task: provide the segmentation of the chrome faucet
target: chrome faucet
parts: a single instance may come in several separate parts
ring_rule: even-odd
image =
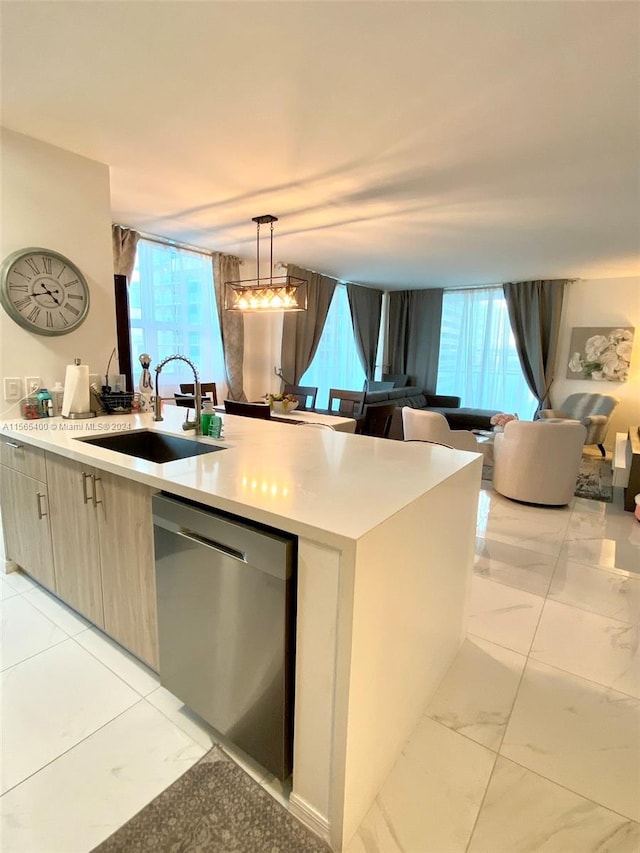
[[[176,401],[174,397],[162,398],[159,393],[159,375],[163,367],[169,362],[175,360],[181,360],[188,364],[192,369],[194,376],[194,389],[195,421],[190,421],[188,416],[189,412],[187,408],[187,415],[182,426],[183,430],[195,429],[196,435],[201,435],[201,415],[202,403],[201,386],[198,371],[194,363],[188,357],[178,354],[174,354],[165,358],[156,366],[155,370],[156,374],[155,378],[154,421],[163,421],[161,407],[162,399]]]

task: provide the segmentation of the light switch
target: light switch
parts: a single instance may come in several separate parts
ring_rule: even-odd
[[[21,399],[21,383],[20,378],[12,377],[4,377],[4,399],[6,402],[17,401]]]

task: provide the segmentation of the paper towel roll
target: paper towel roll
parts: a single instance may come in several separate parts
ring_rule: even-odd
[[[81,365],[77,359],[75,364],[66,366],[64,392],[62,410],[62,417],[68,417],[73,414],[90,412],[89,370],[88,365]]]

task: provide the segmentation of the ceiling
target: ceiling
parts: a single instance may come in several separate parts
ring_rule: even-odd
[[[274,257],[351,281],[390,288],[452,286],[552,277],[598,278],[640,275],[640,5],[635,2],[358,2],[139,1],[1,2],[2,122],[6,127],[110,165],[113,221],[190,244],[252,258],[255,252],[254,215],[276,214]]]

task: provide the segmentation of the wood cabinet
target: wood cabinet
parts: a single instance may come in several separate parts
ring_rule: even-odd
[[[158,653],[155,573],[151,500],[151,490],[142,484],[103,472],[97,472],[96,485],[98,500],[97,506],[105,630],[115,639],[156,670],[159,664]]]
[[[31,576],[153,668],[158,669],[158,653],[151,489],[137,482],[98,470],[91,466],[3,437],[0,441],[0,498],[6,555]]]
[[[43,480],[45,474],[44,453],[36,448],[32,448],[4,438],[0,443],[0,459],[3,463],[0,469],[0,501],[2,512],[6,556],[40,583],[55,592],[56,585],[49,518],[49,507],[47,485]]]
[[[45,451],[23,443],[17,439],[3,437],[0,441],[0,464],[4,465],[33,479],[46,482]]]
[[[50,504],[50,516],[57,589],[57,594],[72,607],[100,627],[104,627],[104,622],[98,529],[98,518],[94,499],[96,473],[93,468],[61,456],[46,454],[46,465]]]
[[[158,664],[155,579],[151,501],[151,490],[144,485],[53,454],[48,454],[46,460],[50,499],[53,548],[59,596],[130,651],[157,670]]]

